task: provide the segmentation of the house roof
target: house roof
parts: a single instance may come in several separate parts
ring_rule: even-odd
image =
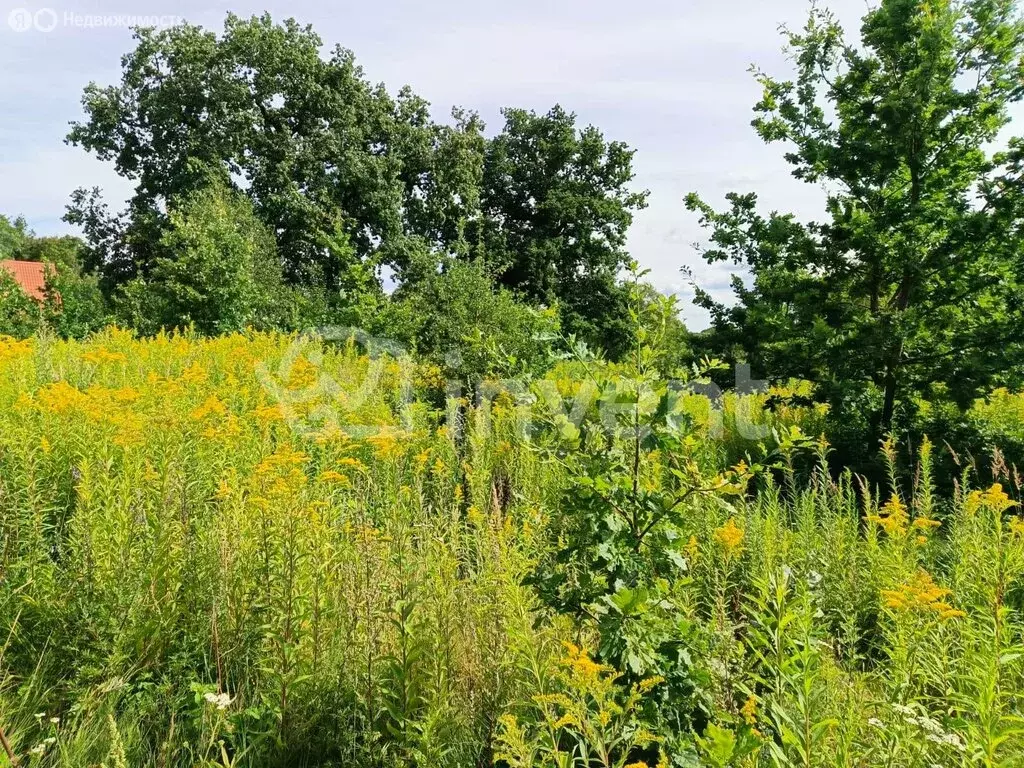
[[[12,274],[15,280],[29,297],[41,301],[45,299],[45,268],[43,263],[37,262],[10,260],[0,261],[0,266]]]

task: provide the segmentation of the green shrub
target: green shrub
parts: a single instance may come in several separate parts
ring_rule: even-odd
[[[255,216],[250,202],[244,196],[215,181],[209,187],[173,202],[169,213],[170,225],[160,241],[166,255],[157,258],[151,271],[123,285],[117,297],[118,316],[126,324],[148,334],[167,328],[193,327],[203,334],[228,333],[248,328],[267,329],[280,326],[284,314],[282,302],[288,295],[283,287],[272,234]]]
[[[496,286],[480,264],[451,261],[441,271],[429,273],[415,284],[404,288],[370,316],[366,316],[366,326],[376,335],[406,344],[426,360],[440,366],[448,377],[471,386],[488,377],[505,377],[543,371],[549,362],[550,340],[558,330],[556,314],[549,310],[537,310],[519,301],[512,292]]]
[[[18,338],[25,338],[36,332],[40,327],[42,315],[39,303],[26,295],[14,278],[6,269],[0,268],[0,335],[6,335]]]

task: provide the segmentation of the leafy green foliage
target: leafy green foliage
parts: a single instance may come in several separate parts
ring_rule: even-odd
[[[666,680],[655,701],[656,713],[652,718],[665,739],[688,731],[704,715],[699,711],[703,672],[693,666],[689,650],[697,632],[677,602],[676,588],[689,579],[682,522],[704,496],[724,499],[745,489],[744,469],[725,476],[709,471],[692,417],[685,411],[679,387],[658,375],[669,319],[675,310],[672,302],[651,302],[636,273],[631,294],[630,317],[637,343],[622,371],[609,372],[596,365],[588,367],[588,379],[568,400],[546,387],[552,417],[549,425],[553,442],[550,448],[572,478],[551,534],[557,541],[529,579],[548,606],[592,623],[599,637],[599,659],[637,680],[651,675]]]
[[[540,373],[549,361],[550,342],[559,328],[553,311],[536,310],[521,301],[510,291],[496,286],[479,262],[451,261],[440,271],[430,273],[414,284],[404,286],[383,306],[371,306],[362,324],[380,336],[405,342],[426,360],[438,365],[448,377],[464,385],[475,386],[486,378],[507,378],[525,373]]]
[[[384,263],[401,270],[422,241],[431,247],[454,245],[463,206],[474,202],[482,141],[475,116],[459,113],[452,127],[432,123],[426,102],[407,89],[393,97],[369,83],[349,52],[337,47],[328,58],[321,57],[322,40],[309,28],[290,21],[278,26],[266,15],[245,20],[230,14],[221,36],[187,24],[160,31],[139,30],[136,49],[125,58],[120,85],[87,87],[83,99],[87,120],[72,127],[69,140],[115,163],[117,170],[137,183],[128,215],[110,218],[96,196],[79,190],[70,210],[70,220],[91,225],[94,262],[116,280],[147,272],[159,255],[161,233],[168,225],[159,204],[203,188],[209,173],[240,178],[259,218],[274,234],[287,279],[337,290],[354,262]],[[329,243],[340,231],[351,248],[333,249]]]
[[[168,261],[169,202],[196,194],[217,178],[250,200],[256,217],[273,235],[286,283],[301,287],[310,300],[325,304],[329,321],[350,320],[354,306],[379,299],[385,267],[400,285],[421,283],[441,262],[482,260],[498,283],[537,309],[558,305],[565,328],[618,357],[629,344],[624,324],[625,296],[617,275],[626,260],[625,239],[634,212],[645,205],[646,194],[630,191],[633,152],[620,142],[607,141],[594,126],[578,129],[575,116],[558,107],[543,115],[516,109],[506,109],[504,130],[489,140],[477,114],[456,108],[447,124],[433,121],[428,103],[406,87],[395,96],[369,82],[349,51],[339,48],[324,58],[319,36],[292,21],[277,25],[266,15],[245,20],[229,14],[221,35],[190,25],[137,32],[137,47],[124,59],[120,83],[108,86],[88,85],[82,98],[87,119],[73,125],[68,139],[106,161],[136,186],[127,210],[111,215],[98,189],[75,191],[65,220],[82,227],[88,242],[84,266],[101,273],[103,290],[110,295],[135,277],[151,284],[157,265]]]
[[[994,383],[1008,381],[1021,361],[1020,187],[1016,182],[1016,152],[991,152],[991,146],[1009,122],[1009,106],[1019,101],[1024,32],[1012,0],[884,0],[865,16],[859,45],[847,41],[829,12],[815,7],[804,30],[784,33],[797,72],[791,81],[756,72],[764,91],[752,125],[766,142],[785,142],[795,178],[827,188],[826,220],[806,224],[785,213],[759,214],[755,195],[729,194],[729,209],[718,213],[694,194],[686,202],[711,232],[711,246],[703,253],[709,262],[730,261],[749,271],[750,279],[735,278],[736,305],[727,308],[701,292],[699,301],[713,312],[716,348],[747,360],[764,376],[812,380],[818,396],[831,404],[834,423],[856,431],[848,443],[867,447],[885,431],[913,417],[914,397],[943,395],[963,408]]]
[[[12,227],[7,218],[0,215],[0,227],[7,234],[5,258],[41,263],[45,265],[45,297],[41,305],[8,285],[4,288],[6,321],[0,328],[0,333],[16,336],[28,335],[44,325],[62,338],[82,338],[108,324],[111,319],[107,304],[95,276],[83,271],[82,259],[86,247],[81,239],[72,236],[38,237],[28,229],[23,219],[18,219]]]
[[[77,264],[47,262],[46,295],[43,310],[46,325],[60,337],[80,339],[100,330],[109,324],[112,318],[108,304],[102,293],[97,276],[82,273]]]
[[[0,335],[6,335],[18,338],[26,338],[36,332],[39,328],[41,320],[41,314],[38,302],[26,295],[12,275],[6,269],[0,268]]]
[[[285,291],[281,281],[273,238],[255,216],[247,199],[219,183],[194,194],[174,201],[168,215],[169,226],[160,243],[166,255],[156,259],[148,276],[136,278],[123,287],[118,303],[118,311],[132,327],[151,333],[161,329],[193,325],[200,333],[213,334],[241,331],[247,328],[269,328],[279,324],[278,306]]]
[[[0,215],[0,259],[12,259],[21,249],[30,236],[26,221],[20,216],[13,221],[5,215]]]
[[[0,726],[21,764],[81,768],[98,765],[362,766],[683,767],[1017,765],[1023,757],[1024,522],[1019,505],[1021,486],[1006,467],[996,468],[1001,483],[974,491],[969,473],[951,497],[935,491],[931,443],[920,446],[910,492],[899,488],[896,444],[886,443],[889,481],[882,489],[829,469],[827,444],[817,444],[818,464],[805,484],[792,469],[807,441],[793,428],[779,438],[781,488],[772,473],[746,467],[721,467],[709,428],[685,408],[692,397],[663,388],[655,374],[661,321],[647,311],[638,285],[633,304],[640,343],[627,378],[612,364],[589,360],[591,395],[578,400],[563,378],[534,380],[524,395],[465,405],[461,424],[424,402],[404,403],[403,394],[432,368],[306,341],[298,358],[295,336],[252,332],[211,339],[105,331],[84,342],[0,338],[0,630]],[[310,430],[292,430],[274,391],[260,387],[262,367],[311,415],[333,409],[338,423],[318,418]]]
[[[616,283],[617,274],[628,263],[624,240],[634,212],[646,206],[647,193],[630,190],[633,152],[623,142],[607,141],[594,125],[578,130],[575,115],[557,107],[542,115],[519,109],[505,109],[505,127],[486,147],[481,198],[482,217],[477,224],[475,237],[502,284],[538,303],[561,304],[565,326],[590,341],[609,347],[616,356],[628,345],[621,328],[611,325],[624,316],[627,295]]]

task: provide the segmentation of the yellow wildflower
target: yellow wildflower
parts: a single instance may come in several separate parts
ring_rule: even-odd
[[[287,388],[293,391],[306,389],[311,387],[317,382],[318,376],[318,367],[305,358],[298,358],[291,366],[287,383]]]
[[[744,531],[736,524],[735,519],[731,517],[724,526],[717,529],[714,534],[715,539],[722,547],[727,558],[728,559],[742,551],[742,542],[744,538]]]
[[[348,477],[341,473],[334,470],[328,470],[323,472],[319,475],[319,479],[323,482],[331,484],[346,485],[350,484]]]
[[[400,457],[404,452],[404,445],[394,433],[388,432],[382,432],[382,433],[368,437],[367,441],[374,449],[374,454],[377,459],[390,459]]]
[[[555,729],[560,729],[573,726],[578,726],[579,724],[578,719],[573,715],[567,713],[555,721],[551,726]]]
[[[868,520],[881,526],[888,536],[895,537],[904,535],[907,530],[909,518],[906,506],[897,494],[893,494],[889,500],[882,508],[879,515],[868,515]]]
[[[122,362],[126,362],[127,358],[122,353],[112,352],[101,346],[93,350],[88,351],[81,356],[83,361],[99,365],[105,363]]]
[[[638,688],[642,693],[646,693],[658,685],[664,682],[665,678],[659,675],[646,678],[640,681]]]
[[[699,547],[697,538],[693,535],[691,535],[685,547],[685,553],[690,565],[696,563],[699,555]]]
[[[223,417],[227,412],[227,406],[215,395],[210,395],[202,405],[192,411],[190,418],[194,421],[198,422],[203,420],[210,416],[218,416]]]
[[[567,654],[561,661],[562,665],[566,667],[577,681],[583,683],[595,683],[604,675],[614,673],[614,669],[596,662],[591,659],[588,652],[583,648],[571,643],[565,643]]]
[[[754,725],[756,722],[757,702],[755,696],[749,696],[743,705],[740,711],[747,725]]]
[[[281,406],[277,405],[265,405],[257,408],[252,412],[257,421],[263,424],[269,424],[275,422],[279,422],[284,420]]]
[[[223,500],[231,496],[232,491],[231,487],[226,478],[219,480],[218,487],[214,497],[219,500]]]
[[[927,615],[936,615],[943,621],[964,616],[964,613],[951,607],[947,600],[952,594],[951,590],[938,586],[928,572],[920,570],[913,578],[891,590],[882,590],[881,594],[885,607],[895,612],[906,613],[917,613]]]
[[[180,381],[187,384],[196,384],[206,382],[208,378],[208,374],[204,368],[197,363],[193,363],[184,369],[180,377]]]
[[[1001,513],[1019,503],[1010,499],[1000,483],[995,483],[987,491],[973,491],[968,497],[965,508],[968,515],[973,515],[980,507],[985,507]]]

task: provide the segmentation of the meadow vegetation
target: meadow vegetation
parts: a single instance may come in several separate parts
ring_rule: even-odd
[[[509,107],[496,133],[463,107],[442,123],[420,95],[371,83],[348,49],[328,50],[309,26],[228,15],[220,33],[189,24],[139,30],[113,84],[88,84],[67,141],[109,164],[134,190],[124,210],[111,213],[100,189],[74,191],[64,219],[83,236],[37,237],[24,219],[0,216],[0,259],[45,263],[46,290],[31,296],[0,267],[0,767],[677,768],[1024,766],[1024,480],[1024,139],[1007,137],[1024,90],[1024,24],[1014,0],[879,0],[853,39],[817,4],[802,29],[782,31],[794,70],[789,79],[760,71],[754,130],[767,143],[783,142],[794,177],[825,189],[819,221],[761,209],[755,194],[731,192],[720,210],[693,193],[684,202],[708,233],[705,260],[733,265],[732,298],[692,286],[712,325],[693,334],[626,249],[628,231],[649,193],[633,188],[633,150],[558,105],[543,113]]]
[[[813,412],[775,416],[753,407],[775,435],[734,465],[724,445],[742,446],[733,418],[713,440],[709,400],[659,384],[642,349],[627,367],[580,359],[588,378],[552,376],[472,401],[450,398],[443,408],[427,405],[439,384],[437,367],[285,335],[233,335],[212,339],[161,335],[146,341],[113,329],[82,343],[46,337],[0,341],[0,638],[0,707],[4,736],[19,765],[656,766],[851,766],[1014,765],[1024,758],[1022,629],[1024,523],[1018,514],[1019,475],[998,465],[999,483],[978,488],[968,468],[948,498],[933,490],[934,445],[917,445],[913,485],[900,483],[895,444],[883,447],[893,481],[879,488],[828,468],[828,446],[800,431]]]

